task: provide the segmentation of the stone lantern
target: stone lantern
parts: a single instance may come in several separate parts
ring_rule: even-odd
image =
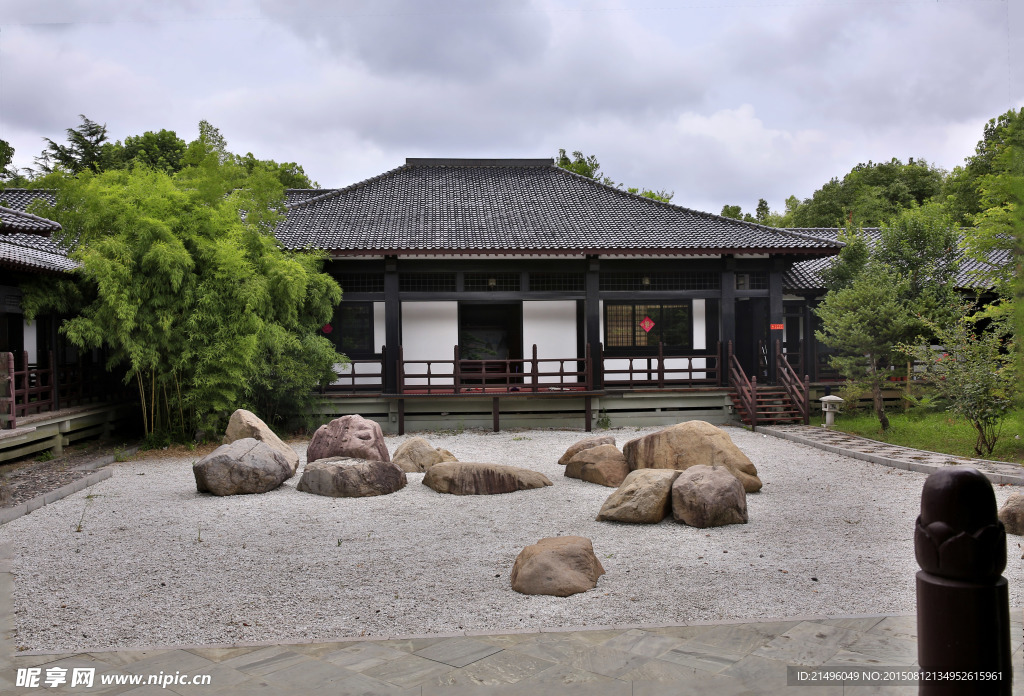
[[[822,410],[825,416],[825,420],[824,427],[829,428],[833,426],[835,415],[839,412],[844,401],[842,398],[834,395],[827,395],[820,398]]]

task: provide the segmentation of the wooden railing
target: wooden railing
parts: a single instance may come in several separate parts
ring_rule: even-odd
[[[699,355],[665,355],[663,343],[659,343],[656,355],[645,356],[603,356],[603,372],[606,386],[635,388],[652,387],[662,388],[680,386],[721,385],[722,346],[719,342],[715,353]],[[627,366],[618,368],[613,366],[624,362]]]
[[[534,344],[531,358],[481,360],[461,358],[458,346],[454,346],[453,360],[405,360],[403,349],[399,349],[398,376],[399,394],[463,394],[489,392],[517,392],[588,391],[592,383],[592,359],[588,348],[584,357],[552,358],[539,358]]]
[[[382,346],[381,353],[370,358],[352,359],[335,367],[336,380],[326,387],[324,391],[357,392],[382,392],[384,388],[384,369],[385,363],[383,357],[385,351]]]
[[[88,402],[113,398],[123,389],[113,383],[110,376],[100,365],[81,359],[73,363],[57,364],[52,351],[45,353],[41,364],[29,364],[27,351],[16,354],[10,352],[0,353],[0,428],[14,429],[17,425],[17,419],[36,414],[50,412]]]
[[[804,424],[808,426],[810,413],[809,406],[809,379],[806,375],[802,382],[782,351],[780,342],[776,340],[776,378],[778,383],[784,387],[794,405],[798,408],[803,419]]]
[[[732,349],[732,341],[728,345],[729,376],[731,385],[736,391],[742,408],[747,411],[752,431],[756,431],[757,417],[756,375],[752,380],[748,379],[738,359]]]

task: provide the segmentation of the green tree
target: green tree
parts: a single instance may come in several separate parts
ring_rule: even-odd
[[[143,164],[152,169],[172,173],[179,171],[184,165],[184,156],[187,145],[174,131],[163,129],[158,132],[147,131],[141,135],[125,137],[123,144],[118,140],[111,148],[112,167],[122,168],[134,164]]]
[[[319,271],[321,256],[283,252],[272,235],[284,191],[274,173],[261,166],[248,173],[212,146],[205,157],[173,176],[140,164],[132,169],[64,176],[57,183],[57,204],[46,214],[64,225],[64,233],[78,242],[83,307],[61,327],[71,342],[83,348],[107,347],[112,368],[123,369],[125,382],[136,385],[148,434],[189,438],[194,429],[217,430],[236,407],[249,406],[268,422],[278,421],[304,399],[308,399],[315,384],[334,379],[333,364],[343,359],[316,330],[329,320],[342,292],[333,279]],[[50,288],[38,287],[30,291],[26,309],[35,313],[58,302]]]
[[[567,154],[565,149],[559,149],[558,155],[555,159],[555,164],[559,167],[610,186],[623,189],[623,185],[615,182],[601,171],[601,166],[595,155],[586,156],[580,151],[574,151],[571,157]],[[624,189],[629,193],[668,203],[673,199],[675,193],[662,189],[657,190],[639,187],[629,187]]]
[[[88,170],[96,172],[106,169],[110,163],[111,145],[108,141],[106,126],[97,123],[80,114],[82,124],[76,128],[67,128],[67,145],[59,144],[49,138],[44,138],[47,146],[39,157],[35,159],[38,172],[42,174],[50,173],[59,167],[69,172],[76,173]]]
[[[906,164],[894,157],[890,162],[858,164],[841,180],[833,178],[792,210],[792,215],[786,222],[788,227],[838,227],[850,224],[860,227],[878,227],[903,210],[930,200],[941,193],[944,173],[941,169],[932,166],[922,159],[916,160],[911,158]],[[791,209],[787,201],[787,212]]]
[[[755,217],[758,223],[767,224],[767,222],[771,213],[769,206],[766,200],[760,197],[756,208]]]
[[[858,276],[863,273],[871,258],[873,244],[862,231],[848,226],[839,234],[838,238],[844,245],[834,262],[822,271],[821,275],[824,286],[829,292],[838,291],[850,287]]]
[[[841,352],[830,357],[830,362],[847,380],[848,384],[871,394],[875,413],[883,430],[889,429],[882,392],[890,374],[890,368],[897,364],[898,344],[915,335],[921,324],[906,299],[909,291],[909,282],[882,263],[875,261],[868,263],[847,287],[827,293],[815,312],[821,320],[821,329],[815,333],[818,341]]]
[[[7,141],[0,139],[0,180],[16,177],[16,173],[10,165],[12,161],[15,150]]]
[[[740,205],[731,205],[727,204],[724,205],[720,214],[720,216],[748,222],[758,222],[755,218],[748,213],[744,215]]]
[[[973,309],[970,305],[957,306],[955,316],[946,325],[928,324],[942,348],[940,353],[932,349],[930,341],[911,345],[900,345],[901,350],[924,366],[925,375],[951,411],[965,418],[976,429],[977,437],[974,449],[978,456],[990,456],[998,439],[1002,423],[1013,401],[1013,372],[1010,352],[1006,349],[1009,337],[999,323],[979,333],[970,317]]]
[[[1012,109],[991,120],[985,125],[982,139],[976,145],[975,153],[966,159],[964,167],[956,167],[944,181],[943,195],[949,214],[959,223],[966,226],[972,225],[976,215],[991,207],[992,201],[986,199],[984,191],[986,178],[1004,173],[1009,162],[1004,154],[1008,148],[1019,148],[1020,135],[1024,127],[1024,107],[1018,110]]]

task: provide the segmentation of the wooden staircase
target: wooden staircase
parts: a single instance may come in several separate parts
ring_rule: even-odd
[[[736,413],[743,424],[747,425],[804,424],[804,414],[784,387],[755,386],[755,401],[756,421],[752,418],[747,406],[741,398],[738,389],[730,390],[730,396]]]
[[[781,345],[776,341],[776,378],[778,382],[776,386],[759,386],[755,378],[751,379],[747,377],[732,350],[731,341],[728,346],[729,358],[730,397],[735,411],[741,422],[755,430],[758,425],[789,424],[809,424],[809,398],[807,377],[801,380],[781,352]]]

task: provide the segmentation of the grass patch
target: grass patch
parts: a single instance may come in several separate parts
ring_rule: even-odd
[[[892,444],[958,456],[975,458],[974,445],[976,441],[976,431],[966,420],[946,412],[920,412],[913,409],[906,413],[888,413],[891,425],[890,431],[883,433],[874,414],[838,414],[835,430]],[[992,454],[983,458],[994,460],[1024,464],[1024,438],[1018,439],[1014,436],[1024,435],[1024,409],[1018,409],[1010,412],[1003,422],[1000,437]]]

